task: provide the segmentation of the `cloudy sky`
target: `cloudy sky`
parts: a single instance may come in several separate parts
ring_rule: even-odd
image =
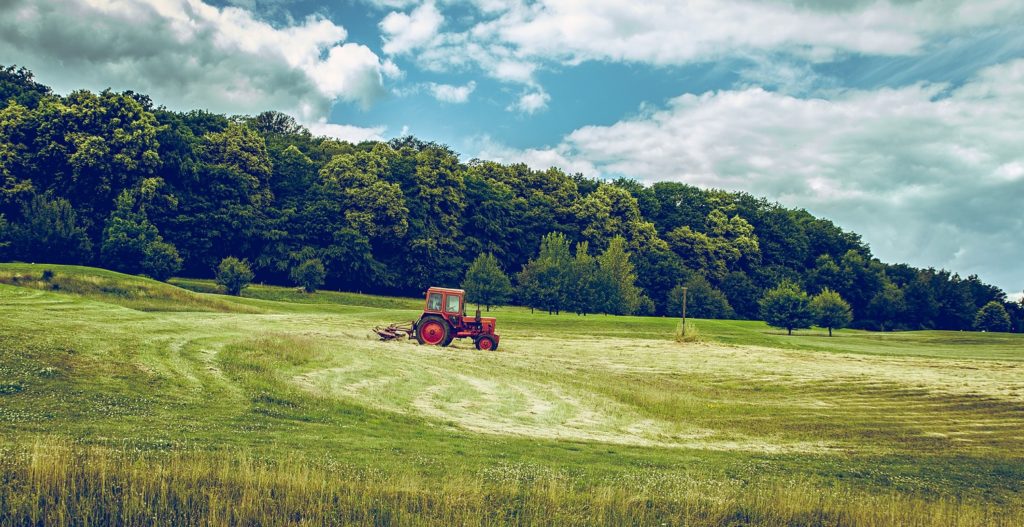
[[[315,132],[354,140],[410,134],[451,145],[467,160],[474,157],[558,167],[600,177],[628,176],[645,182],[671,180],[753,193],[824,216],[862,235],[881,259],[976,274],[1014,294],[1024,289],[1024,4],[1019,0],[761,0],[730,2],[714,0],[509,0],[0,0],[0,63],[25,65],[61,93],[80,88],[141,91],[172,109],[204,108],[225,113],[254,113],[270,108],[294,114]]]

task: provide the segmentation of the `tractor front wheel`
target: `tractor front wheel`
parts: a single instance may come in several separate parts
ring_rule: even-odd
[[[418,326],[416,334],[417,340],[421,345],[446,345],[450,340],[448,324],[440,317],[432,316],[423,319]]]
[[[493,338],[488,336],[482,336],[477,338],[475,343],[477,350],[488,351],[493,351],[497,349],[497,344]]]

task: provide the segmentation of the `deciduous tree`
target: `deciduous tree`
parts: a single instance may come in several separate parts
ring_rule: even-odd
[[[512,291],[510,279],[501,269],[496,257],[490,253],[483,253],[478,256],[470,266],[462,283],[462,287],[466,290],[467,301],[484,305],[488,312],[491,306],[501,305],[507,302]]]
[[[826,288],[812,298],[810,306],[814,314],[816,325],[827,328],[831,338],[834,329],[841,329],[848,326],[852,319],[852,312],[848,303],[836,292],[830,289]]]
[[[995,301],[990,301],[979,310],[974,321],[974,328],[980,331],[999,332],[1005,332],[1010,330],[1011,324],[1010,318],[1002,303]]]
[[[791,336],[793,329],[805,329],[810,328],[814,321],[814,314],[811,309],[809,296],[794,282],[786,280],[778,286],[766,292],[760,303],[762,317],[770,326],[786,329]]]

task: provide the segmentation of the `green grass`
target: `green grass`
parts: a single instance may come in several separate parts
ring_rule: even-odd
[[[0,487],[0,525],[59,523],[60,514],[113,524],[286,523],[424,524],[919,525],[1012,525],[1024,523],[1024,338],[1019,335],[936,332],[874,333],[841,330],[832,339],[816,329],[789,337],[758,322],[693,320],[700,342],[677,342],[678,319],[534,314],[520,307],[494,310],[502,340],[500,352],[482,353],[461,341],[446,349],[375,340],[368,327],[415,318],[422,301],[331,292],[308,294],[289,288],[252,286],[242,299],[215,295],[210,281],[175,279],[171,285],[83,267],[0,264],[0,299]],[[107,479],[132,492],[113,495]],[[56,273],[48,283],[40,278],[44,268]]]

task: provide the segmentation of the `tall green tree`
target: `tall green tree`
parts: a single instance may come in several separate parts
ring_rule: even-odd
[[[602,312],[607,314],[624,315],[635,313],[638,309],[642,301],[641,293],[635,284],[636,278],[633,265],[630,259],[630,254],[626,249],[626,240],[620,236],[616,236],[609,241],[608,246],[597,259],[598,263],[598,271],[596,287],[598,291],[598,303]]]
[[[814,314],[815,322],[818,326],[827,328],[831,338],[834,329],[841,329],[848,326],[852,320],[852,312],[848,303],[836,292],[826,288],[816,295],[811,300],[810,307]]]
[[[502,270],[495,256],[491,253],[483,253],[478,256],[470,266],[462,283],[462,287],[466,290],[467,301],[484,305],[488,312],[492,306],[505,304],[512,292],[511,282],[508,277]]]
[[[1011,321],[1007,312],[1002,303],[993,300],[984,305],[978,312],[975,319],[974,324],[975,329],[980,331],[997,332],[1006,332],[1010,330],[1011,326]]]
[[[559,232],[551,232],[542,238],[538,256],[527,263],[520,275],[520,283],[527,291],[533,306],[557,314],[568,308],[572,289],[572,265],[573,261],[568,240],[564,234]]]
[[[771,326],[784,329],[791,335],[794,329],[806,329],[811,327],[814,322],[814,314],[811,308],[809,296],[794,282],[786,280],[775,288],[768,290],[760,302],[762,318]]]
[[[599,310],[598,304],[600,296],[597,291],[598,277],[598,262],[589,252],[589,243],[585,241],[576,243],[574,258],[572,263],[569,298],[569,308],[578,314],[585,315]]]

